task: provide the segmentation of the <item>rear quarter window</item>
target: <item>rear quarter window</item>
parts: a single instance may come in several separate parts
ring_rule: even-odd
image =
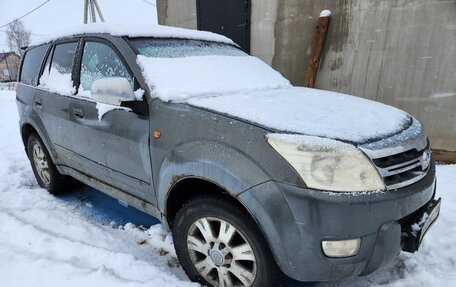
[[[39,75],[42,63],[46,53],[49,47],[49,44],[45,44],[31,49],[26,52],[24,56],[22,67],[20,75],[20,82],[26,84],[34,86],[38,85],[37,84]]]

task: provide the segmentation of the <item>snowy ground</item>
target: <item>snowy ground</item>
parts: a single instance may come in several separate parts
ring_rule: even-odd
[[[43,286],[198,286],[189,282],[175,258],[171,236],[165,233],[157,223],[148,229],[137,228],[128,221],[145,226],[158,222],[152,218],[139,212],[117,205],[115,201],[86,186],[65,196],[54,197],[38,187],[24,152],[17,125],[18,119],[13,92],[0,91],[0,286],[14,287]],[[312,286],[451,286],[456,279],[456,178],[456,166],[438,166],[439,185],[438,194],[443,198],[442,215],[427,235],[419,252],[413,255],[402,253],[393,265],[370,276],[326,284],[304,284]],[[117,221],[121,226],[110,226],[110,221]]]

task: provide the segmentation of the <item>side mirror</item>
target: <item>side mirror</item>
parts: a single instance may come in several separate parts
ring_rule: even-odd
[[[91,97],[97,102],[120,106],[121,102],[126,101],[134,101],[136,100],[133,89],[127,79],[122,77],[111,77],[99,79],[93,82],[91,89]]]

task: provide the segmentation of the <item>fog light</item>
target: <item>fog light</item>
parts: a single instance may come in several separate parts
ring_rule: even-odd
[[[337,258],[354,256],[354,255],[358,254],[361,242],[361,238],[356,238],[356,239],[328,241],[322,241],[322,248],[325,255],[329,257],[333,257]]]

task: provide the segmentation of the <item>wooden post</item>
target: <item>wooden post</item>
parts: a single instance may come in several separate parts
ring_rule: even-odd
[[[88,0],[90,1],[90,7],[92,19],[92,23],[96,23],[96,14],[94,2],[92,0]]]
[[[99,6],[97,0],[92,0],[92,1],[94,4],[100,18],[101,22],[105,22],[103,15]]]
[[[319,67],[322,52],[330,19],[331,12],[329,10],[325,10],[321,12],[320,16],[317,21],[316,31],[313,37],[312,44],[311,53],[306,74],[305,83],[305,87],[314,88],[316,83]]]
[[[90,0],[84,0],[84,24],[87,24],[88,20],[88,1]]]

